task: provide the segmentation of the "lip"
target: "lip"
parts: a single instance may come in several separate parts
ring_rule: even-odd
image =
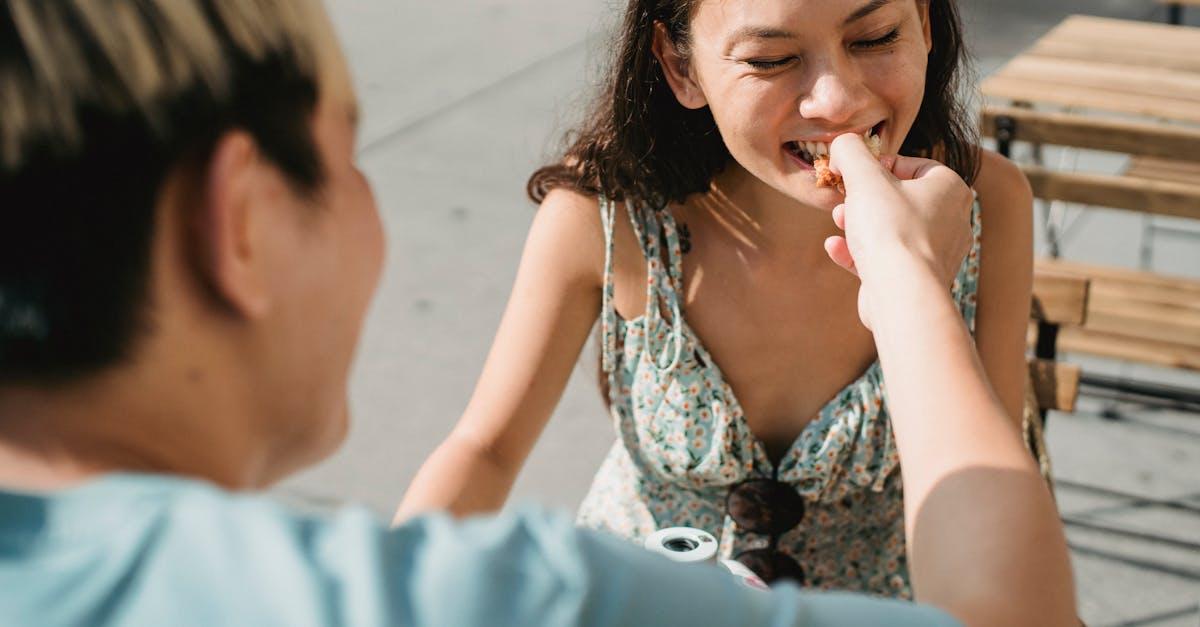
[[[785,156],[795,165],[801,170],[806,171],[813,171],[814,167],[789,150],[785,144],[781,149]]]
[[[882,137],[882,133],[887,124],[887,120],[882,120],[873,125],[847,129],[835,132],[794,138],[788,140],[783,143],[794,142],[817,142],[829,144],[838,137],[845,134],[855,134],[862,135],[868,131],[872,131],[877,135]]]
[[[788,158],[801,170],[810,171],[814,170],[813,165],[792,152],[789,146],[794,143],[817,142],[826,144],[826,149],[837,136],[850,133],[862,135],[869,131],[878,136],[883,144],[886,145],[884,134],[887,128],[886,118],[869,127],[860,127],[839,131],[835,133],[829,133],[790,140],[783,143],[780,148]]]

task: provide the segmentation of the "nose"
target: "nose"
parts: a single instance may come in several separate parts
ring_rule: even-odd
[[[827,69],[822,69],[813,82],[809,92],[802,96],[799,105],[799,111],[804,119],[822,120],[834,125],[845,124],[852,120],[865,105],[867,99],[865,89],[860,78],[852,67],[839,67],[830,65]]]

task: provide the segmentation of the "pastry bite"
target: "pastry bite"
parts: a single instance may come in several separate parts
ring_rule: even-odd
[[[833,172],[829,166],[829,144],[821,142],[795,141],[787,143],[788,150],[799,159],[812,165],[814,170],[814,177],[817,187],[832,187],[843,193],[845,192],[844,186],[841,176]],[[871,152],[876,158],[880,157],[882,148],[882,140],[873,128],[863,134],[864,141]]]

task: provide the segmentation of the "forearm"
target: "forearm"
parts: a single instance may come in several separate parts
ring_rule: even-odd
[[[864,273],[864,287],[870,296],[871,320],[885,378],[889,406],[902,463],[906,519],[914,589],[919,600],[941,606],[972,624],[1027,624],[1032,615],[1038,624],[1070,624],[1074,619],[1074,596],[1065,542],[1052,500],[1016,429],[990,387],[960,315],[943,286],[927,269],[914,264],[890,264],[882,273]]]
[[[898,442],[903,449],[906,486],[922,494],[945,472],[982,465],[1037,472],[1018,432],[1006,416],[989,384],[962,319],[944,287],[931,275],[926,275],[920,267],[890,266],[890,274],[874,279],[890,286],[886,289],[875,290],[871,306],[872,329],[885,376],[889,405]],[[901,283],[903,290],[889,287]]]
[[[506,467],[491,456],[480,446],[463,436],[451,434],[424,463],[410,485],[396,514],[394,522],[399,523],[418,514],[429,511],[445,511],[457,516],[493,512],[502,508],[515,480],[518,471]]]

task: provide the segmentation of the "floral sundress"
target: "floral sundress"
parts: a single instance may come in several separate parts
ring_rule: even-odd
[[[685,319],[682,304],[682,254],[677,226],[670,212],[631,207],[628,214],[647,261],[647,300],[645,314],[629,321],[618,316],[613,305],[613,229],[617,213],[614,201],[599,199],[606,243],[605,277],[601,316],[601,365],[607,379],[611,418],[619,437],[599,469],[577,516],[580,525],[605,531],[639,542],[661,527],[686,526],[707,530],[719,539],[719,557],[728,558],[749,549],[766,547],[769,537],[740,529],[723,511],[729,487],[749,478],[773,478],[790,485],[805,499],[806,511],[800,525],[780,537],[776,547],[804,566],[808,586],[911,599],[906,559],[899,460],[887,412],[881,369],[877,361],[826,404],[793,443],[776,468],[748,426],[734,391]],[[974,329],[981,229],[978,201],[972,208],[973,243],[951,288],[969,329]]]

